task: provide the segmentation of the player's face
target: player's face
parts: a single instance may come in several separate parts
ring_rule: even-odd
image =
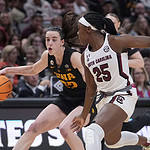
[[[50,53],[51,55],[57,53],[64,44],[64,40],[61,40],[60,34],[56,31],[49,31],[47,32],[46,33],[46,37],[45,38],[47,50],[49,51],[49,55]]]
[[[82,46],[86,46],[88,44],[86,36],[87,37],[88,36],[86,31],[86,27],[79,23],[78,26],[79,31],[78,32],[80,43]]]

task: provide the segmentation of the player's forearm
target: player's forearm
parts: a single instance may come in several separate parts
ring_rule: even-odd
[[[128,61],[129,67],[132,68],[143,68],[144,66],[144,61],[142,61],[139,59],[131,59],[129,60]]]
[[[36,74],[36,73],[32,65],[30,66],[25,66],[13,67],[9,67],[5,68],[6,74],[11,74],[24,75],[28,76]]]
[[[88,89],[86,89],[86,94],[85,98],[84,107],[82,112],[82,116],[85,120],[87,116],[94,101],[95,95],[96,95],[96,91],[95,90],[88,92]]]

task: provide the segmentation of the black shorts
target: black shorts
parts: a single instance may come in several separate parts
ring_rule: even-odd
[[[79,106],[83,106],[84,104],[84,98],[74,97],[70,97],[62,95],[60,95],[57,99],[52,101],[53,102],[51,103],[56,105],[67,115],[73,110],[77,107]],[[97,110],[94,102],[93,104],[90,111],[91,117],[90,116],[90,121],[92,121],[96,115],[97,114]]]
[[[51,103],[56,105],[67,115],[74,109],[78,106],[83,106],[84,102],[84,98],[80,98],[76,97],[78,98],[65,96],[64,95],[60,95],[56,100],[52,101],[53,102]]]

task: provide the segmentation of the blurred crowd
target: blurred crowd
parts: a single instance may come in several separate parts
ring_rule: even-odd
[[[35,63],[40,57],[42,53],[46,48],[44,42],[44,38],[45,30],[50,26],[55,26],[62,27],[63,16],[66,12],[71,11],[78,15],[81,15],[85,12],[89,10],[97,11],[105,16],[109,13],[114,13],[118,16],[121,21],[121,26],[119,30],[120,33],[125,33],[133,35],[143,35],[150,36],[150,1],[146,0],[0,0],[0,69],[1,69],[7,66],[16,66],[29,65]],[[51,77],[53,76],[48,72],[47,68],[38,75],[32,76],[17,76],[7,75],[11,80],[13,84],[13,97],[48,97],[53,96],[51,88],[53,87]],[[150,48],[146,49],[144,48],[139,50],[143,57],[145,62],[144,68],[137,68],[131,70],[131,74],[135,83],[137,90],[138,96],[142,98],[146,97],[150,97],[150,84],[149,80],[150,74]],[[79,51],[82,49],[78,49]]]

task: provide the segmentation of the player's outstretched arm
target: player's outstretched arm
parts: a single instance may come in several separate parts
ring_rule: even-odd
[[[41,59],[32,65],[25,66],[11,67],[7,67],[1,70],[0,71],[0,75],[8,74],[12,74],[23,75],[28,76],[37,74],[46,68],[48,64],[48,51],[44,51],[41,57]]]
[[[125,35],[115,36],[115,40],[113,40],[114,44],[116,45],[118,43],[117,47],[119,48],[117,49],[135,48],[146,48],[150,47],[150,36],[132,36],[127,34],[123,34]]]

